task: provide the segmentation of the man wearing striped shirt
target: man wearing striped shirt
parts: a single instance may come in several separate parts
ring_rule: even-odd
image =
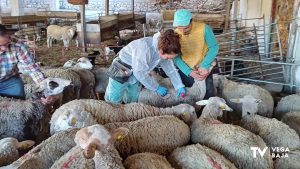
[[[38,86],[45,78],[38,65],[36,65],[34,60],[27,46],[20,42],[12,43],[5,27],[0,24],[0,96],[17,98],[18,99],[25,99],[24,85],[22,80],[19,76],[19,71],[18,67],[20,67],[24,72],[28,73]],[[57,98],[57,96],[49,96],[46,98],[42,98],[43,104],[52,104]]]

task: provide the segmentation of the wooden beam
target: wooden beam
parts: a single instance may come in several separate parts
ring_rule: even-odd
[[[226,9],[225,24],[225,28],[224,26],[225,32],[227,32],[229,28],[230,16],[231,4],[231,0],[226,0]]]
[[[108,16],[109,14],[109,0],[105,0],[105,16]]]
[[[86,29],[85,14],[85,4],[81,5],[80,4],[81,18],[81,23],[82,39],[81,38],[82,45],[82,51],[85,52],[87,51],[86,46]]]

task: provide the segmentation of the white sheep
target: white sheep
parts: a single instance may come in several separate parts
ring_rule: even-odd
[[[232,99],[242,97],[246,95],[251,95],[256,98],[258,98],[262,100],[261,104],[259,104],[258,114],[265,117],[272,117],[274,105],[274,101],[272,96],[271,96],[270,92],[256,85],[250,84],[239,83],[226,79],[226,77],[221,75],[214,74],[213,79],[214,77],[214,86],[218,89],[219,89],[218,93],[220,94],[220,97],[224,98],[227,103],[233,110],[237,111],[238,114],[232,114],[232,115],[241,117],[242,112],[242,108],[239,104],[231,102],[230,99]]]
[[[63,40],[64,46],[64,47],[68,48],[69,46],[70,41],[73,39],[76,34],[76,27],[70,26],[63,26],[53,25],[49,25],[47,28],[47,46],[48,48],[52,47],[52,40],[54,39],[59,40]],[[76,45],[78,48],[78,41],[76,38]]]
[[[13,137],[19,140],[23,140],[30,139],[35,140],[39,142],[43,140],[49,136],[49,132],[48,130],[50,118],[49,107],[44,105],[39,101],[21,100],[17,99],[13,99],[2,97],[0,97],[0,117],[1,121],[0,130],[1,135],[0,138]]]
[[[78,144],[74,147],[52,165],[51,169],[59,169],[67,167],[68,168],[88,168],[99,168],[103,169],[107,168],[108,169],[112,168],[117,169],[124,169],[122,163],[122,159],[119,155],[118,151],[114,148],[113,144],[115,140],[120,140],[128,134],[128,129],[124,128],[120,128],[116,129],[112,134],[105,128],[101,125],[97,124],[81,129],[76,133],[74,141]]]
[[[124,127],[129,129],[129,132],[122,142],[116,142],[115,145],[120,154],[122,158],[126,158],[130,155],[137,153],[147,152],[156,153],[162,155],[168,154],[173,151],[176,147],[181,146],[187,145],[190,139],[190,128],[184,122],[173,116],[156,116],[154,117],[149,117],[134,121],[130,122],[125,122],[111,123],[105,124],[105,127],[111,131],[120,127]]]
[[[31,147],[35,144],[35,142],[31,140],[27,140],[20,142],[16,139],[12,137],[6,137],[8,138],[1,139],[0,142],[0,167],[6,165],[8,165],[15,161],[19,158],[19,150],[25,150]]]
[[[285,123],[291,128],[295,130],[298,134],[300,137],[300,111],[296,111],[298,112],[289,112],[283,115],[282,119],[280,120]]]
[[[71,129],[56,134],[50,137],[32,149],[16,161],[9,165],[4,168],[5,169],[10,169],[14,168],[23,169],[32,169],[30,168],[39,169],[43,169],[50,168],[54,163],[57,160],[66,153],[73,147],[77,144],[74,141],[75,135],[78,130],[79,129]]]
[[[58,108],[53,114],[50,121],[50,130],[51,134],[55,133],[59,131],[64,130],[68,128],[79,127],[84,127],[90,125],[95,124],[95,121],[100,124],[104,124],[114,122],[127,122],[136,120],[151,116],[172,115],[182,118],[185,122],[190,123],[196,119],[196,115],[194,107],[190,105],[186,104],[181,104],[176,106],[165,108],[159,108],[144,104],[140,103],[133,103],[122,105],[118,105],[106,102],[101,100],[85,99],[78,100],[74,100],[67,103]]]
[[[295,112],[300,111],[300,95],[296,94],[292,94],[294,95],[289,95],[285,97],[284,97],[279,101],[275,110],[274,115],[276,118],[280,120],[284,115],[286,113],[291,112]]]
[[[223,156],[220,153],[200,144],[193,144],[195,145],[190,145],[182,147],[177,148],[169,155],[168,160],[176,169],[184,168],[184,169],[209,168],[231,169],[236,169],[235,165]]]
[[[202,118],[205,117],[223,117],[220,110],[224,109],[224,100],[222,99],[217,100],[216,96],[209,99],[213,99],[219,104],[213,111],[211,110],[208,111],[204,108],[201,115],[191,126],[191,141],[194,143],[199,143],[209,147],[217,151],[222,154],[227,158],[234,163],[237,168],[254,169],[271,169],[273,166],[269,150],[267,149],[265,150],[266,152],[263,157],[259,156],[253,157],[253,153],[250,147],[257,147],[263,150],[266,146],[266,145],[262,138],[243,128],[239,126],[228,124],[224,124],[219,121],[215,118]],[[214,111],[216,115],[211,115]],[[210,100],[207,104],[211,104]]]
[[[170,163],[169,163],[165,157],[157,154],[146,152],[144,153],[139,153],[129,156],[123,163],[125,168],[130,169],[141,169],[145,168],[154,169],[173,169],[173,168]]]
[[[263,138],[266,143],[268,147],[287,147],[292,150],[300,149],[300,139],[297,133],[286,124],[272,117],[272,119],[256,115],[259,106],[257,106],[261,103],[261,99],[257,99],[250,95],[246,95],[242,98],[236,99],[231,99],[231,101],[242,104],[243,116],[240,124],[244,128],[258,135]]]

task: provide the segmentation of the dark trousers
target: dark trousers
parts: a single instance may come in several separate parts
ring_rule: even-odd
[[[208,77],[205,79],[206,85],[206,93],[204,98],[205,100],[210,98],[214,96],[214,90],[213,77],[211,72]],[[194,83],[195,82],[193,77],[187,76],[179,69],[178,71],[183,83],[186,87],[191,87]]]

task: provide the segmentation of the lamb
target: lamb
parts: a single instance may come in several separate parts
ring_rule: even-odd
[[[36,101],[13,99],[2,97],[0,97],[0,124],[1,122],[0,129],[0,139],[8,137],[13,137],[19,140],[35,140],[39,142],[43,140],[50,135],[48,130],[50,117],[49,111],[49,107],[44,105],[40,101]]]
[[[0,142],[0,167],[5,165],[9,165],[10,164],[19,158],[19,150],[25,150],[31,147],[35,144],[35,142],[31,140],[27,140],[20,142],[16,139],[11,137],[6,137],[8,138],[1,139]]]
[[[91,62],[88,58],[84,57],[82,57],[78,59],[77,62],[73,59],[72,60],[68,60],[63,66],[63,68],[70,68],[83,69],[92,70],[93,66]]]
[[[76,133],[74,141],[78,144],[70,150],[70,151],[63,156],[52,165],[51,169],[60,169],[65,167],[70,168],[100,168],[104,169],[105,168],[110,169],[108,168],[124,169],[122,163],[122,159],[119,155],[118,151],[114,148],[113,143],[116,140],[120,140],[125,137],[128,133],[128,129],[124,128],[119,128],[115,130],[112,134],[105,128],[101,125],[98,124],[81,129]]]
[[[252,95],[253,97],[261,99],[262,101],[259,107],[257,114],[258,114],[265,117],[272,117],[273,109],[274,105],[274,101],[271,95],[267,90],[255,85],[250,84],[246,84],[234,82],[230,80],[227,80],[225,76],[219,75],[214,74],[213,79],[214,77],[214,85],[215,87],[220,89],[219,93],[221,97],[225,99],[229,106],[230,107],[236,111],[237,111],[238,115],[241,116],[242,110],[241,105],[234,103],[230,102],[230,99],[246,96],[244,95]]]
[[[206,168],[213,168],[232,169],[236,169],[235,165],[216,151],[213,150],[207,147],[200,144],[193,144],[195,145],[191,145],[177,148],[172,152],[168,158],[168,159],[174,168],[178,169],[185,168],[185,169]]]
[[[288,152],[288,157],[284,158],[280,158],[276,159],[274,165],[274,169],[284,169],[282,168],[291,169],[299,169],[300,163],[300,152],[299,150],[297,151],[292,151]]]
[[[241,121],[241,126],[246,129],[260,136],[266,143],[268,147],[287,147],[291,150],[295,150],[300,149],[300,139],[298,134],[292,129],[287,125],[280,121],[275,118],[271,119],[257,115],[256,114],[258,110],[258,106],[262,100],[257,99],[250,95],[246,95],[242,98],[236,99],[231,99],[231,101],[242,104],[242,111],[243,117]]]
[[[114,122],[127,122],[136,120],[151,116],[170,115],[174,115],[183,119],[185,122],[190,123],[196,119],[196,115],[194,107],[190,105],[186,104],[181,104],[173,107],[163,108],[159,108],[144,104],[140,103],[133,103],[122,105],[118,105],[106,102],[101,100],[85,99],[79,100],[74,100],[67,103],[63,105],[54,112],[51,118],[50,123],[50,130],[51,134],[55,133],[62,130],[73,127],[86,127],[84,126],[95,124],[95,121],[100,124],[104,124]]]
[[[266,145],[262,138],[239,126],[228,124],[224,124],[214,118],[202,118],[205,117],[221,117],[220,110],[224,106],[220,106],[225,104],[223,99],[217,99],[217,97],[212,97],[208,100],[214,99],[220,105],[214,110],[216,115],[212,115],[213,111],[211,110],[207,111],[206,106],[203,110],[201,115],[191,126],[191,141],[194,143],[199,143],[209,147],[223,154],[227,158],[234,163],[237,168],[254,169],[271,169],[273,166],[272,161],[270,155],[270,151],[266,148],[266,152],[263,157],[259,156],[253,157],[253,153],[250,147],[257,147],[263,150],[266,146]],[[201,101],[196,104],[201,104],[205,101]],[[210,100],[207,104],[211,104]]]
[[[174,169],[166,159],[165,157],[157,154],[151,153],[145,152],[147,153],[140,153],[129,156],[123,163],[125,168],[130,169],[139,169],[146,168],[153,169],[151,168],[162,169]]]
[[[76,27],[70,26],[61,26],[63,27],[56,25],[49,25],[47,28],[47,46],[48,48],[52,47],[52,40],[54,39],[59,40],[63,40],[64,46],[66,48],[70,47],[69,46],[70,41],[76,36]],[[76,44],[77,48],[79,46],[78,41],[76,38]]]
[[[129,133],[122,142],[116,142],[115,145],[120,154],[122,158],[126,158],[130,155],[137,153],[149,152],[164,155],[168,154],[173,151],[176,147],[181,146],[188,144],[190,137],[190,130],[188,125],[187,125],[176,117],[172,116],[157,116],[155,117],[149,117],[138,120],[137,121],[112,123],[105,124],[106,128],[111,131],[119,127],[125,127],[129,129]]]
[[[76,145],[74,141],[75,136],[76,132],[80,129],[71,129],[56,134],[50,137],[32,149],[26,154],[24,155],[16,161],[9,165],[3,168],[6,169],[27,169],[31,168],[38,169],[43,169],[50,168],[56,160],[57,160],[66,153],[73,147]]]
[[[298,134],[300,137],[300,111],[296,112],[289,112],[283,115],[282,119],[280,120],[289,126],[291,128],[295,130]]]
[[[294,94],[293,95],[289,95],[285,97],[284,97],[279,101],[275,110],[274,115],[277,119],[281,120],[285,113],[291,112],[295,112],[300,111],[300,95]]]

